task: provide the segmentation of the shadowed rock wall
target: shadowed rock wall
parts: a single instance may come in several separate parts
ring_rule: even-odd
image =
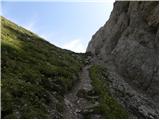
[[[115,2],[114,7],[109,19],[104,26],[99,29],[92,38],[88,46],[87,51],[92,53],[94,57],[94,62],[102,61],[105,66],[108,67],[108,72],[117,74],[120,77],[116,78],[112,75],[112,78],[118,79],[122,78],[128,85],[132,89],[128,92],[135,91],[137,96],[137,94],[141,94],[141,96],[145,96],[146,100],[150,100],[151,103],[145,103],[142,109],[145,105],[146,108],[139,111],[139,107],[135,107],[136,106],[138,106],[136,102],[138,101],[136,97],[135,104],[131,103],[126,103],[125,107],[126,106],[133,109],[133,105],[135,108],[134,111],[138,111],[143,114],[138,116],[144,116],[147,118],[153,118],[159,115],[155,115],[155,109],[158,110],[159,78],[158,71],[159,73],[159,12],[159,2],[153,1],[142,2],[142,1],[137,2],[137,1],[122,1],[120,2]],[[146,112],[146,109],[149,109],[146,104],[153,104],[152,108],[154,110],[150,110],[150,112]],[[112,80],[112,89],[113,87],[114,80]],[[118,85],[124,82],[116,83]],[[116,98],[120,99],[120,95]],[[141,99],[142,102],[140,104],[145,102]],[[116,93],[114,88],[113,92]],[[123,96],[122,99],[127,96]],[[124,99],[119,101],[125,101]],[[158,106],[154,108],[153,106]],[[147,115],[152,113],[152,115]]]

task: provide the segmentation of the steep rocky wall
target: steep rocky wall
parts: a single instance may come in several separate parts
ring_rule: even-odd
[[[129,107],[130,105],[136,109],[138,109],[146,107],[146,108],[140,111],[142,114],[138,116],[145,116],[146,118],[153,118],[158,117],[155,114],[158,109],[159,89],[159,74],[158,76],[159,68],[159,37],[159,2],[155,1],[148,1],[144,2],[140,1],[129,1],[131,2],[125,1],[114,2],[114,7],[109,19],[104,26],[99,29],[92,38],[88,46],[87,51],[92,53],[94,57],[94,62],[102,61],[102,62],[108,69],[111,74],[112,82],[112,87],[115,94],[114,80],[123,79],[122,82],[115,83],[118,85],[125,82],[125,85],[131,89],[129,92],[136,92],[134,96],[140,95],[141,96],[146,96],[142,99],[137,97],[135,101],[142,101],[138,104],[144,104],[144,106],[138,107],[137,103],[124,103]],[[118,96],[117,98],[122,102],[126,101],[123,98],[127,96],[122,97]],[[152,103],[146,102],[145,104],[143,99],[148,100]],[[113,73],[119,76],[116,79]],[[150,111],[148,107],[151,107]],[[147,108],[149,112],[146,111]],[[151,116],[152,112],[153,113],[152,117]],[[118,88],[119,90],[122,88]],[[130,99],[131,101],[134,99]]]

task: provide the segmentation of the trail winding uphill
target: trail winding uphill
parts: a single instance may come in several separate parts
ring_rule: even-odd
[[[85,98],[81,97],[78,97],[78,95],[79,93],[88,92],[92,90],[91,80],[89,76],[89,72],[88,70],[90,67],[90,65],[86,65],[88,66],[83,67],[82,72],[80,74],[80,79],[79,81],[74,87],[71,91],[64,96],[65,105],[64,112],[64,118],[72,119],[81,118],[85,118],[84,114],[82,113],[86,110],[87,106],[92,106],[96,105],[92,103]],[[94,115],[91,117],[100,117],[100,115]]]

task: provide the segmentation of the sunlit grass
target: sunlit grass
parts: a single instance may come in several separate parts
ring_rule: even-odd
[[[2,44],[2,77],[2,92],[1,90],[2,96],[1,102],[2,104],[2,118],[51,118],[50,116],[52,113],[52,118],[63,118],[63,96],[67,91],[71,89],[73,85],[78,79],[78,74],[82,67],[84,63],[84,56],[68,51],[63,50],[45,41],[36,35],[16,25],[2,17],[2,30],[1,34],[2,38],[1,44]]]

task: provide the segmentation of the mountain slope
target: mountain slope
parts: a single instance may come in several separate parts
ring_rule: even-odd
[[[2,77],[1,75],[2,81],[1,91],[2,101],[2,118],[63,118],[63,111],[64,103],[63,96],[67,91],[71,89],[74,84],[79,78],[79,72],[84,63],[84,55],[74,53],[69,51],[58,48],[56,46],[52,45],[38,36],[2,17],[1,18],[1,29],[2,27],[1,36],[2,40],[1,41],[1,48],[2,56],[1,54]]]
[[[37,35],[21,27],[2,17],[1,18],[1,39],[1,61],[2,73],[1,78],[2,114],[2,118],[95,118],[146,118],[159,118],[158,107],[158,101],[159,97],[158,93],[159,85],[158,87],[159,80],[158,75],[159,68],[158,64],[159,36],[159,22],[158,17],[159,7],[159,2],[118,1],[114,3],[114,7],[109,19],[104,26],[100,28],[92,38],[88,46],[86,54],[79,54],[59,48],[42,39]]]
[[[114,3],[114,7],[109,19],[104,26],[99,29],[92,38],[86,51],[92,53],[93,57],[92,62],[95,64],[99,64],[107,68],[106,73],[109,79],[112,93],[117,99],[121,103],[138,118],[158,118],[159,86],[159,62],[158,64],[159,58],[159,22],[159,1],[118,1]]]
[[[2,31],[1,35],[2,39],[1,43],[2,53],[2,84],[1,88],[2,96],[2,118],[33,118],[90,118],[128,118],[128,114],[126,110],[110,95],[108,87],[104,88],[103,84],[98,84],[102,82],[100,81],[96,86],[95,82],[90,79],[96,77],[97,73],[92,74],[92,70],[89,70],[91,66],[89,62],[91,57],[86,54],[77,54],[70,51],[64,50],[52,45],[38,36],[31,32],[21,27],[2,17],[1,18],[1,25]],[[104,76],[96,78],[95,80],[106,77]],[[101,73],[97,76],[103,75],[102,71],[98,71]],[[98,90],[97,87],[102,88],[102,90]],[[97,71],[99,70],[93,69]]]

